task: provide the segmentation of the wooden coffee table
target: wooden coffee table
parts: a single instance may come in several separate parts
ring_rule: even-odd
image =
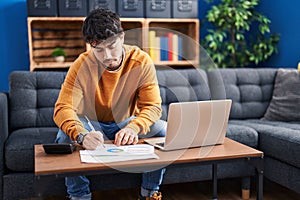
[[[257,176],[257,200],[263,200],[263,152],[252,148],[227,138],[225,138],[224,144],[211,147],[192,148],[190,149],[165,152],[156,149],[155,152],[159,157],[159,159],[138,160],[118,162],[114,163],[104,164],[96,163],[98,164],[81,163],[80,159],[79,150],[77,150],[71,154],[59,155],[49,155],[44,152],[42,145],[35,145],[35,180],[37,193],[38,197],[42,197],[43,183],[50,179],[72,176],[87,175],[92,175],[108,173],[117,173],[119,170],[123,172],[132,169],[140,169],[152,167],[157,167],[155,168],[170,166],[192,164],[201,164],[205,165],[210,164],[212,165],[213,178],[213,199],[217,199],[217,165],[220,163],[228,162],[239,159],[246,159],[249,163],[255,167]]]

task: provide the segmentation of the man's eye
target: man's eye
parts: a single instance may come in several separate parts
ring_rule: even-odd
[[[117,46],[115,44],[110,46],[109,45],[109,49],[113,49]]]
[[[104,51],[102,50],[104,49],[97,49],[97,53],[98,51],[99,53]]]

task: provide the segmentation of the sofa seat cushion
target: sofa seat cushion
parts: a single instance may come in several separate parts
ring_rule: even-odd
[[[296,121],[292,122],[286,122],[272,121],[256,119],[251,119],[247,120],[231,120],[229,121],[233,124],[237,124],[246,126],[250,124],[258,124],[274,126],[278,127],[282,127],[291,129],[296,130],[300,130],[300,123]]]
[[[300,132],[292,129],[276,127],[272,126],[268,126],[268,128],[263,131],[260,135],[260,148],[265,154],[266,155],[282,161],[300,168]]]
[[[259,136],[259,149],[263,151],[265,155],[289,164],[294,166],[300,168],[300,124],[283,122],[276,122],[276,123],[268,121],[260,120],[235,120],[230,123],[236,123],[244,125],[250,127],[254,129],[258,132]]]
[[[258,147],[258,134],[256,130],[250,127],[244,126],[242,125],[232,124],[231,125],[230,120],[226,131],[226,137],[227,137],[241,143],[251,147],[256,148]]]
[[[26,128],[17,130],[12,132],[6,142],[5,147],[5,160],[6,166],[9,170],[22,172],[29,171],[34,171],[34,144],[52,143],[54,142],[57,134],[58,128],[52,127],[47,128],[43,127],[44,128]]]

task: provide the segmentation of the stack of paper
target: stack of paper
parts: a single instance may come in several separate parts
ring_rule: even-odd
[[[154,152],[154,147],[150,145],[146,144],[127,145],[125,146],[117,146],[113,144],[104,144],[104,146],[100,146],[95,150],[80,150],[80,154],[81,162],[88,163],[107,163],[112,162],[127,161],[131,160],[150,159],[158,159],[158,157]]]

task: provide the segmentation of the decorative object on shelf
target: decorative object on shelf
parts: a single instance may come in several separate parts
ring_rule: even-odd
[[[117,10],[117,0],[89,0],[88,3],[88,13],[97,8],[102,8],[109,9],[116,12]]]
[[[118,14],[122,17],[134,17],[132,18],[140,17],[144,17],[144,1],[142,0],[120,0],[118,3]]]
[[[57,0],[58,6],[58,13],[60,17],[68,16],[71,17],[83,17],[87,16],[87,14],[88,6],[87,8],[88,2],[85,0]]]
[[[26,0],[27,6],[28,16],[58,16],[58,11],[57,0]]]
[[[64,62],[66,55],[65,51],[61,48],[55,48],[52,52],[52,54],[51,54],[54,58],[56,62]]]
[[[159,1],[155,0],[156,1],[152,0],[153,1],[145,1],[144,6],[145,7],[144,10],[145,14],[144,14],[146,18],[171,18],[171,1],[167,0],[161,0]]]
[[[198,0],[173,0],[171,4],[172,4],[172,9],[171,7],[172,18],[198,18]]]
[[[255,10],[255,7],[259,4],[259,0],[222,0],[218,3],[214,4],[208,11],[205,19],[212,24],[214,28],[212,29],[208,29],[208,33],[205,37],[204,41],[202,41],[202,45],[213,60],[218,66],[223,68],[228,67],[239,67],[248,66],[253,63],[256,65],[261,62],[267,60],[272,55],[277,52],[277,47],[280,37],[278,34],[271,33],[270,26],[271,21],[265,16]],[[209,3],[213,3],[216,0],[205,0]]]

